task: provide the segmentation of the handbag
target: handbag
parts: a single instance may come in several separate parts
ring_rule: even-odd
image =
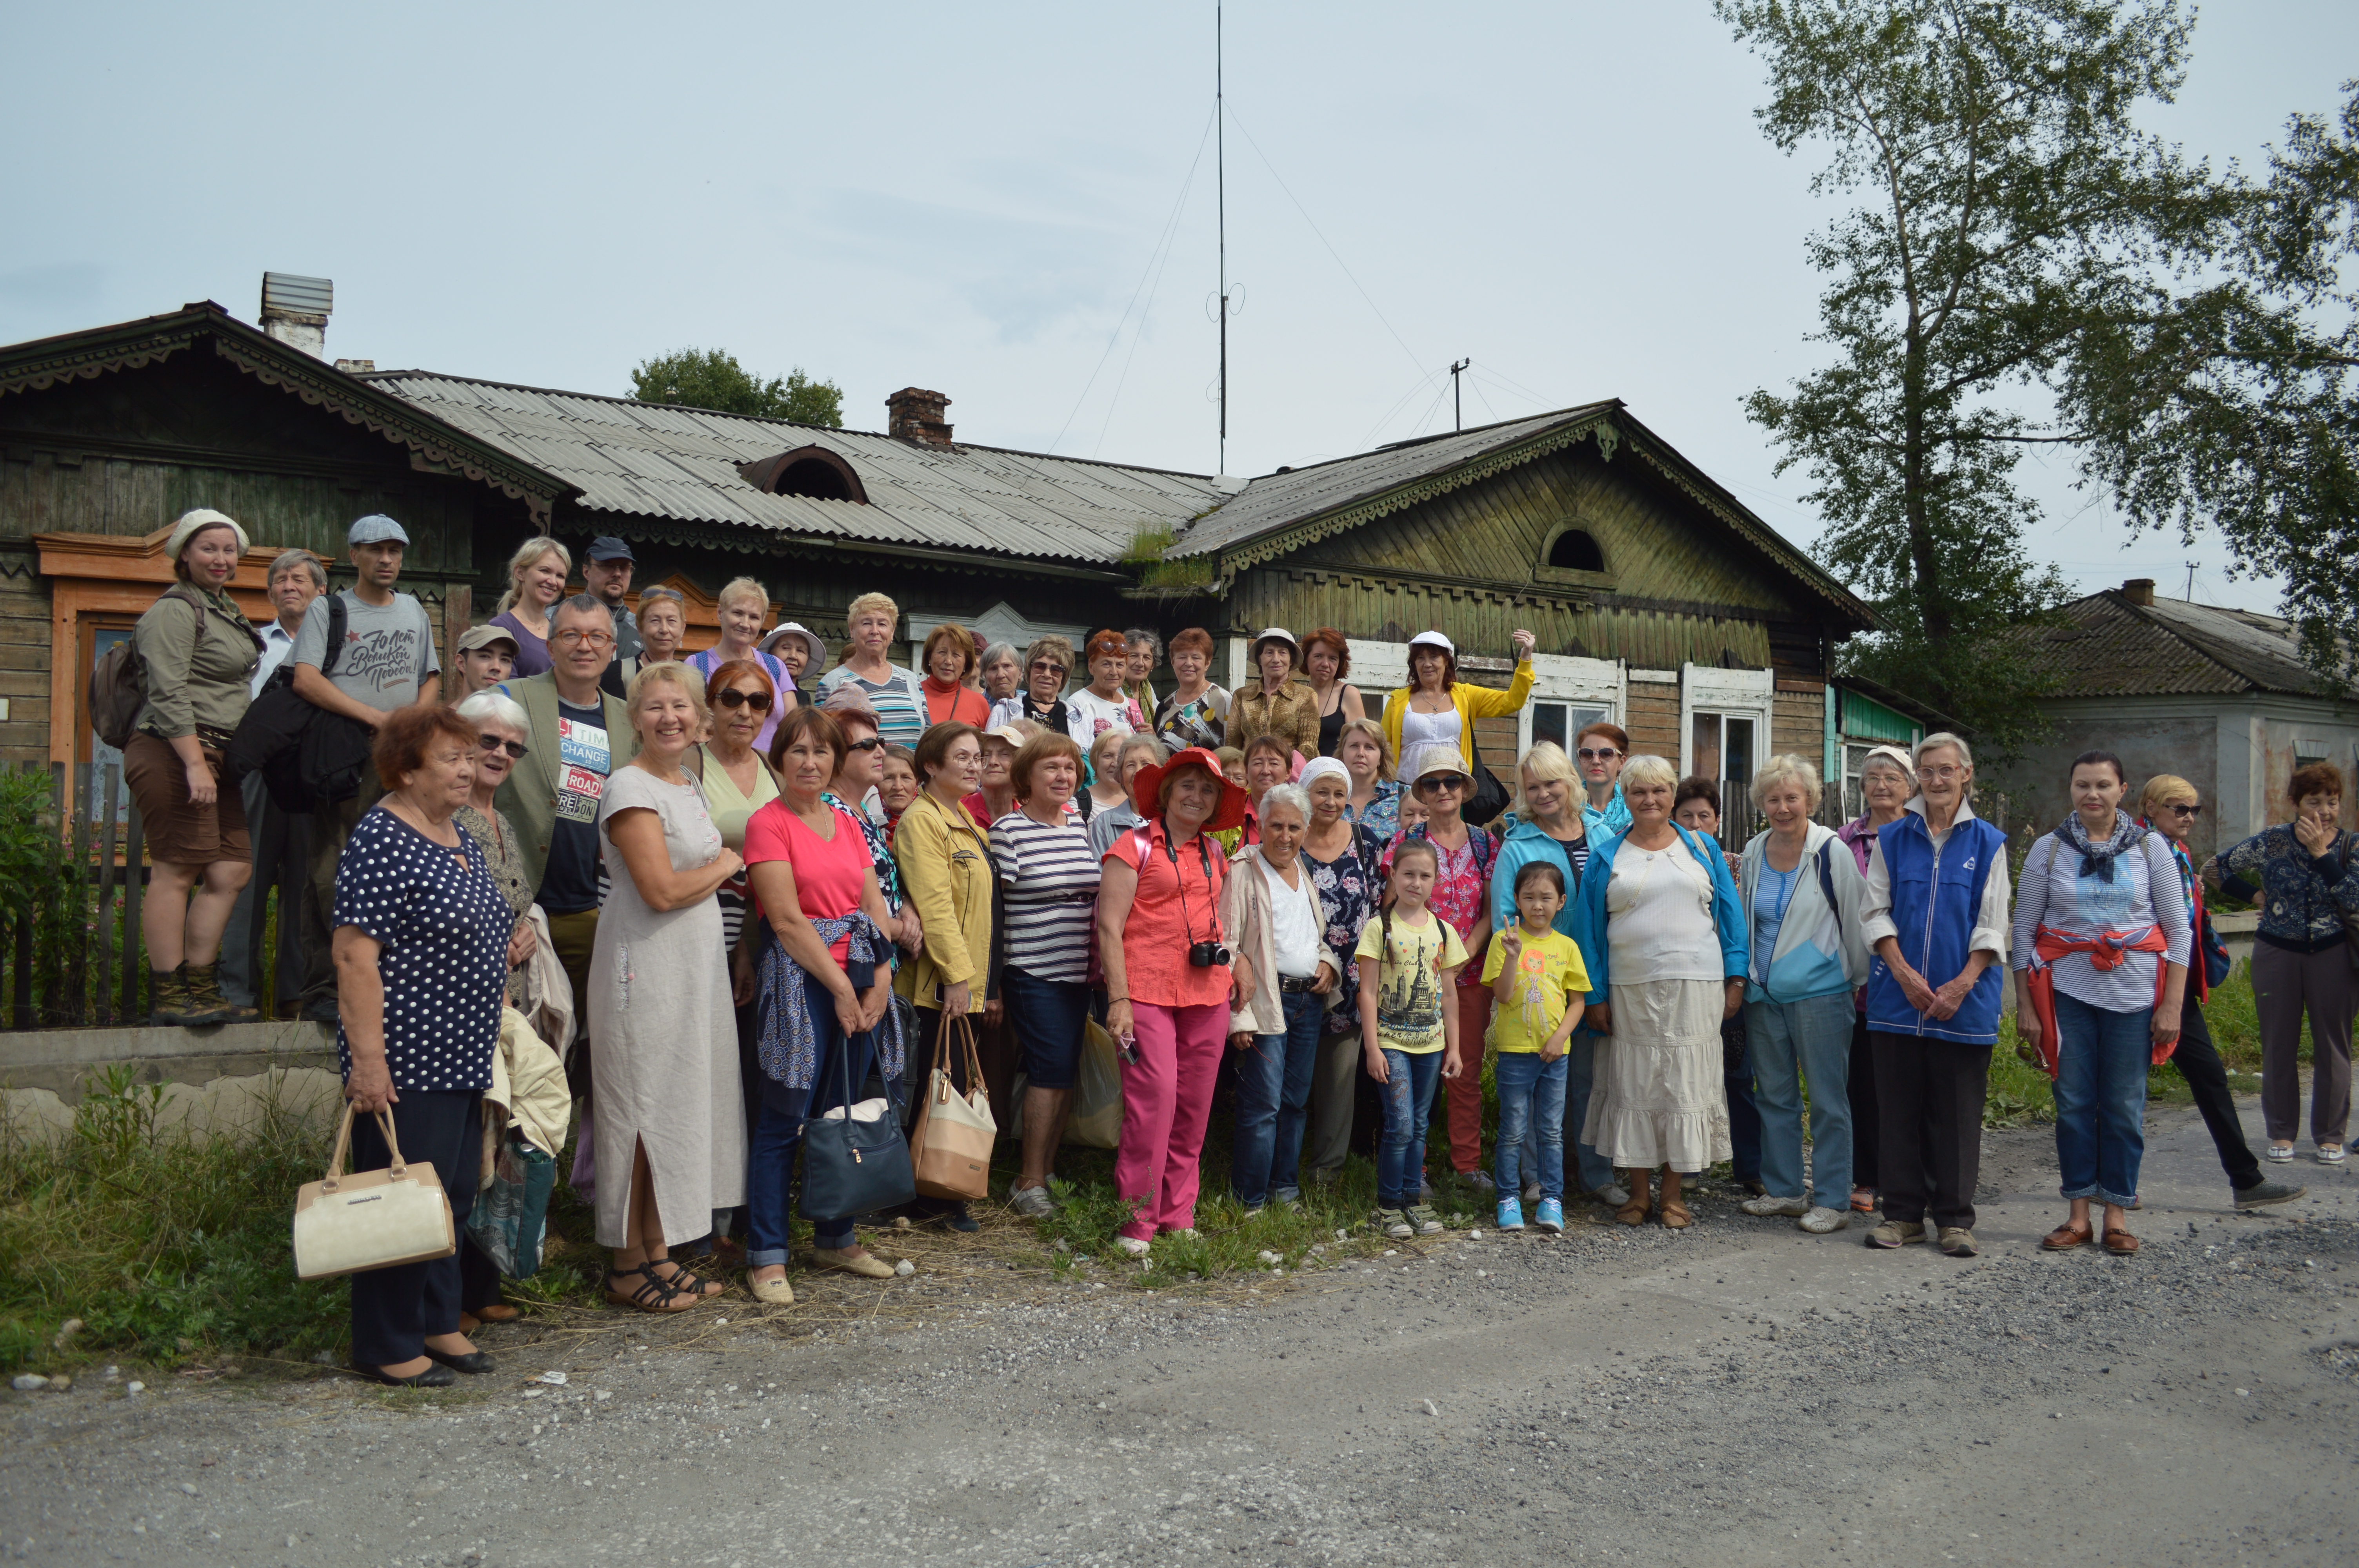
[[[479,1191],[468,1222],[469,1236],[506,1279],[522,1281],[532,1277],[540,1264],[547,1208],[554,1187],[557,1163],[552,1156],[534,1146],[518,1130],[511,1129],[494,1159],[492,1183]]]
[[[929,1072],[926,1093],[909,1141],[916,1190],[923,1195],[952,1199],[987,1198],[990,1162],[997,1133],[969,1015],[945,1020],[937,1033],[936,1058]],[[962,1095],[946,1065],[954,1033],[964,1052],[968,1092]]]
[[[1510,799],[1505,787],[1482,760],[1480,748],[1470,720],[1465,738],[1473,787],[1472,795],[1462,810],[1462,819],[1472,827],[1484,827],[1506,812]]]
[[[904,1136],[891,1081],[886,1081],[885,1096],[850,1104],[853,1090],[848,1049],[834,1052],[844,1103],[805,1121],[803,1136],[804,1211],[817,1218],[835,1218],[860,1215],[909,1202],[917,1194],[908,1142]]]
[[[298,1278],[310,1280],[441,1259],[456,1252],[457,1239],[451,1206],[441,1182],[429,1164],[404,1162],[388,1111],[376,1112],[391,1156],[388,1169],[346,1174],[343,1170],[355,1112],[348,1100],[325,1178],[299,1188],[292,1222],[292,1247]]]

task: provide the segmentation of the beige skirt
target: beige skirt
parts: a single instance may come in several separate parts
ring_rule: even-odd
[[[1733,1158],[1721,1036],[1725,991],[1723,982],[1712,980],[1663,980],[1611,987],[1613,1033],[1597,1040],[1593,1092],[1580,1141],[1594,1148],[1618,1170],[1650,1170],[1665,1165],[1685,1174]]]

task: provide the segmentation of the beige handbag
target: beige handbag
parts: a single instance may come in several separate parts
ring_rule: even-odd
[[[980,1199],[987,1196],[990,1162],[997,1134],[970,1019],[964,1015],[944,1022],[938,1033],[936,1060],[929,1074],[928,1087],[909,1143],[918,1190],[921,1195],[947,1199]],[[944,1065],[954,1030],[964,1050],[969,1094],[960,1094]]]
[[[453,1219],[444,1185],[429,1164],[407,1164],[399,1151],[390,1114],[376,1112],[391,1158],[389,1169],[345,1174],[343,1169],[353,1122],[354,1110],[348,1100],[325,1178],[300,1187],[293,1218],[292,1243],[298,1278],[310,1280],[450,1257],[458,1247]]]

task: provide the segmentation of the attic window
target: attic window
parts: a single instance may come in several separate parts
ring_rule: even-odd
[[[777,493],[807,496],[818,499],[849,501],[853,499],[851,483],[838,467],[812,458],[805,458],[785,467],[777,477],[774,487]]]
[[[750,485],[766,492],[866,504],[868,500],[858,472],[841,454],[815,443],[741,467],[739,471]]]
[[[1605,569],[1602,550],[1592,535],[1581,529],[1567,529],[1559,535],[1549,546],[1546,564],[1551,568],[1585,572],[1603,573]]]

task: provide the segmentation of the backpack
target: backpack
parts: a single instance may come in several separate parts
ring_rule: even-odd
[[[223,753],[223,769],[233,783],[255,771],[262,774],[272,803],[284,813],[308,814],[316,803],[339,801],[355,795],[373,744],[374,732],[369,727],[313,706],[294,691],[294,662],[290,654],[272,673],[242,719]],[[331,675],[341,661],[349,615],[341,591],[328,594],[328,638],[321,676]]]
[[[147,705],[146,667],[133,637],[118,643],[95,662],[87,685],[87,708],[96,739],[120,752],[133,736],[136,719]],[[181,599],[196,611],[195,635],[191,644],[191,656],[202,638],[205,608],[201,600],[175,586],[158,597]]]

